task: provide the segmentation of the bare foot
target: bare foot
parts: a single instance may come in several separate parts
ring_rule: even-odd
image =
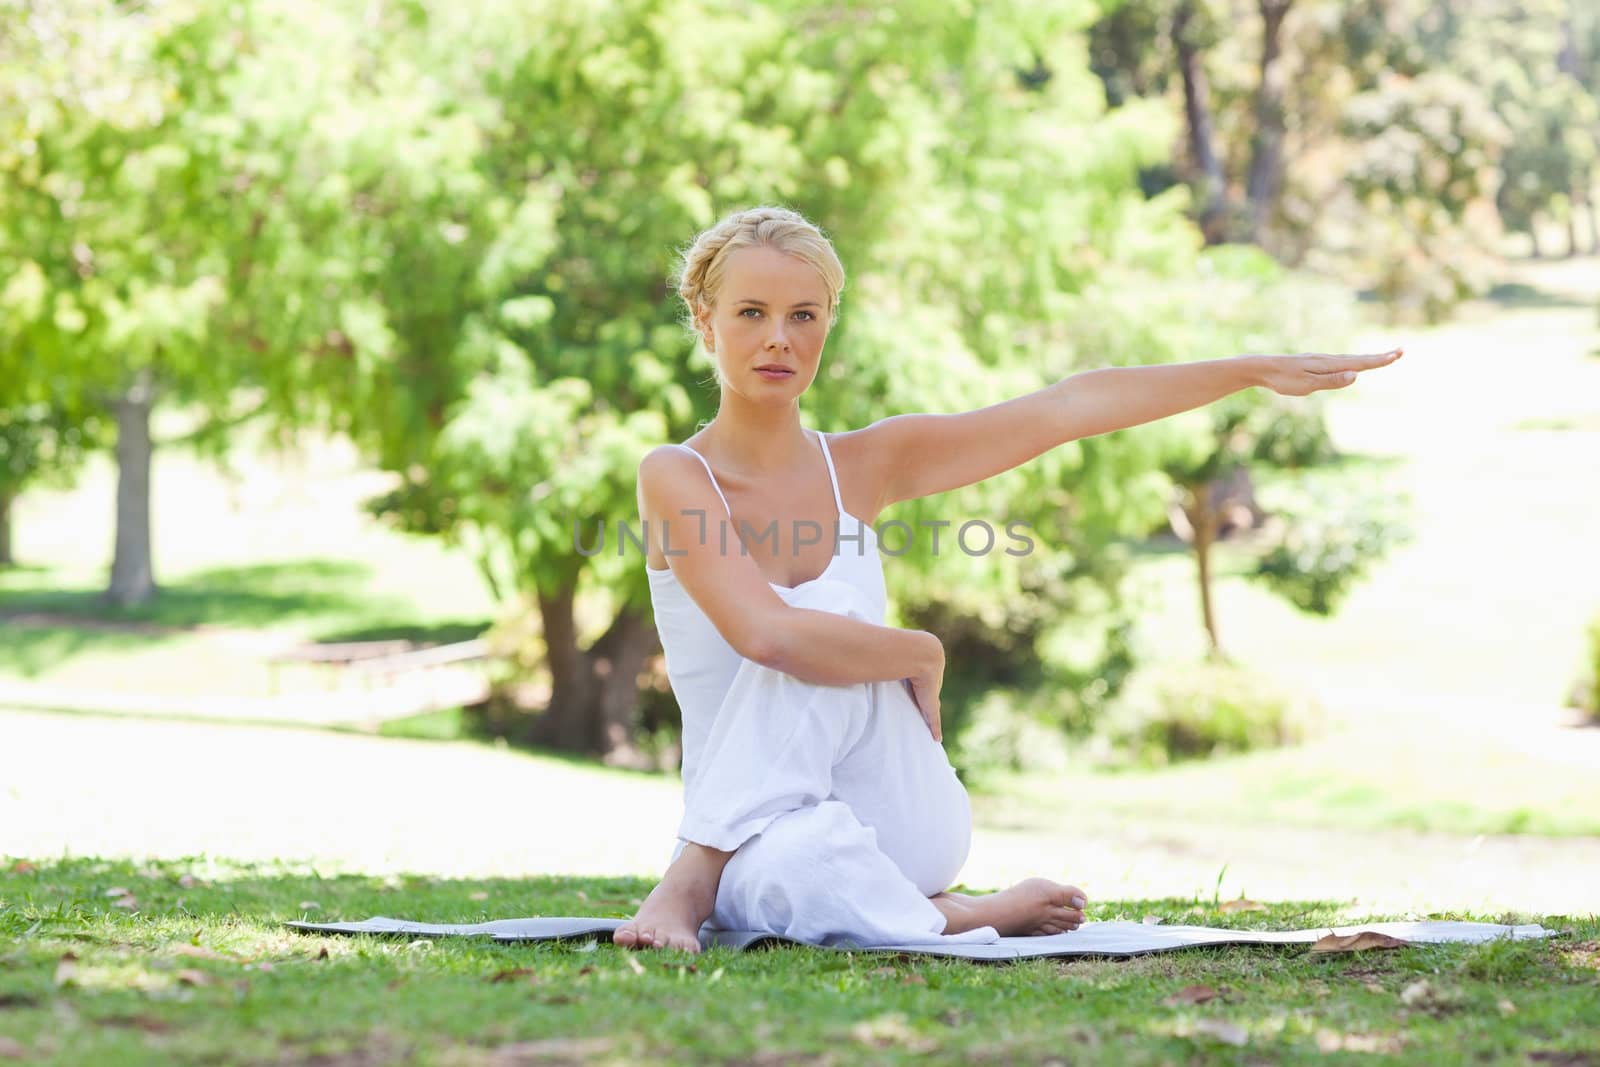
[[[948,919],[944,934],[955,934],[986,926],[994,927],[1001,936],[1027,936],[1057,934],[1077,929],[1085,920],[1083,909],[1087,900],[1081,889],[1042,878],[1029,878],[1003,891],[980,896],[949,893],[941,893],[930,899]]]
[[[614,931],[613,942],[625,948],[672,948],[697,954],[701,949],[698,934],[701,926],[713,911],[721,873],[732,854],[690,842],[644,902],[636,916]]]

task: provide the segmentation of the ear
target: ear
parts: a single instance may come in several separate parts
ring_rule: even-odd
[[[694,317],[695,327],[701,338],[703,344],[708,353],[714,351],[714,332],[711,325],[711,310],[702,304],[695,308]]]

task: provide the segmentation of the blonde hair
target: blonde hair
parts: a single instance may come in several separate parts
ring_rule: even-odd
[[[697,236],[682,256],[676,287],[688,310],[688,327],[695,329],[694,316],[699,309],[713,307],[720,291],[728,257],[739,249],[755,246],[769,246],[800,259],[817,269],[828,291],[830,323],[836,318],[839,299],[845,283],[844,269],[832,245],[820,229],[793,210],[774,206],[762,206],[735,212]]]

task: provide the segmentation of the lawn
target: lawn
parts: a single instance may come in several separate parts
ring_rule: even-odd
[[[596,942],[508,946],[472,942],[309,936],[280,928],[284,918],[341,919],[388,913],[451,922],[530,914],[626,915],[650,886],[642,879],[451,880],[421,876],[320,876],[312,869],[193,860],[139,864],[93,861],[7,865],[0,883],[0,1057],[43,1063],[392,1063],[499,1064],[589,1062],[739,1063],[1070,1062],[1085,1056],[1131,1064],[1186,1062],[1324,1062],[1330,1052],[1385,1053],[1393,1062],[1600,1063],[1600,920],[1544,916],[1440,916],[1540,922],[1563,935],[1553,941],[1442,946],[1321,956],[1303,946],[1196,950],[1132,960],[1033,961],[993,966],[882,954],[787,948],[749,953],[629,954]],[[1338,922],[1338,907],[1317,902],[1272,904],[1265,912],[1221,912],[1208,900],[1100,902],[1092,916],[1255,928],[1313,927]]]

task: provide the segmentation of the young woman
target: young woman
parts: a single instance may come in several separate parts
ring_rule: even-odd
[[[721,928],[765,930],[810,943],[891,944],[1066,932],[1083,923],[1087,899],[1080,889],[1038,877],[985,897],[948,894],[971,843],[969,801],[942,748],[939,696],[946,662],[935,635],[885,626],[884,580],[872,525],[894,503],[966,486],[1007,471],[1065,442],[1157,420],[1256,385],[1294,396],[1349,386],[1359,371],[1388,365],[1401,355],[1254,355],[1183,364],[1091,370],[1018,398],[962,414],[899,414],[852,432],[824,435],[802,427],[798,401],[815,378],[844,283],[844,272],[827,238],[795,212],[764,206],[734,214],[699,236],[685,255],[678,285],[694,330],[717,365],[722,398],[715,418],[684,444],[658,447],[639,464],[638,501],[648,541],[647,573],[670,680],[682,710],[685,811],[666,876],[613,939],[622,946],[700,949],[698,930],[709,917]]]

